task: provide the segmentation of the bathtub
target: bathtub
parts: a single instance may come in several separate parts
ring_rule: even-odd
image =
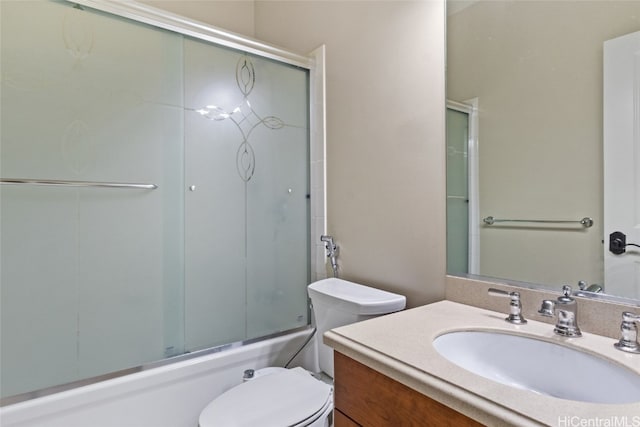
[[[6,406],[0,408],[0,426],[6,427],[197,427],[200,411],[213,399],[230,388],[242,382],[242,376],[245,369],[257,369],[268,366],[283,366],[303,344],[311,331],[304,330],[249,344],[233,346],[222,351],[203,355],[120,377]],[[317,371],[312,340],[296,359],[294,365]]]

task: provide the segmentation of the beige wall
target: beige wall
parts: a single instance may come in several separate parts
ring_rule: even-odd
[[[444,151],[444,7],[441,1],[391,1],[375,2],[361,1],[289,2],[257,1],[256,6],[256,37],[301,52],[308,52],[323,42],[327,49],[327,174],[328,232],[334,236],[340,246],[340,262],[342,277],[405,294],[412,306],[443,298],[445,266],[444,243],[445,238]]]
[[[325,43],[327,48],[327,181],[328,232],[334,236],[340,248],[341,277],[405,294],[411,307],[444,298],[445,259],[444,128],[444,2],[440,0],[389,1],[255,1],[253,35],[258,39],[301,53],[306,53]],[[197,2],[166,2],[161,5],[178,13],[183,9],[195,18],[224,27],[224,19],[208,12],[218,2],[201,1]],[[232,25],[237,28],[245,24],[244,18]]]
[[[602,106],[602,42],[639,29],[640,2],[606,1],[569,2],[521,1],[481,1],[448,18],[448,97],[460,101],[478,96],[480,109],[480,219],[490,215],[505,218],[577,219],[587,216],[594,218],[594,226],[587,230],[574,227],[574,231],[535,230],[524,227],[481,227],[481,274],[547,284],[554,287],[583,280],[593,283],[603,283]]]
[[[254,36],[254,0],[138,0],[142,3],[145,3],[157,8],[195,20],[202,22],[236,33],[251,37]]]

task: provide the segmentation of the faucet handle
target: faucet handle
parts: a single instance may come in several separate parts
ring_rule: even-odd
[[[640,354],[640,344],[638,341],[638,328],[636,324],[640,322],[640,316],[630,312],[622,312],[622,320],[620,328],[621,332],[621,337],[619,341],[613,345],[614,347],[622,351],[631,353]]]
[[[565,302],[569,302],[573,301],[573,298],[571,297],[572,293],[572,287],[569,285],[563,285],[562,287],[562,291],[563,295],[557,299],[559,300],[557,301]]]
[[[543,300],[541,306],[541,307],[538,311],[538,313],[544,316],[549,317],[553,317],[554,315],[555,302],[550,300]]]
[[[630,312],[623,312],[622,315],[623,322],[636,322],[640,321],[640,316]]]
[[[509,316],[504,319],[508,322],[515,324],[526,324],[527,320],[523,317],[521,313],[522,309],[520,295],[518,292],[509,292],[493,288],[488,288],[488,294],[492,296],[505,297],[510,298],[510,312]]]

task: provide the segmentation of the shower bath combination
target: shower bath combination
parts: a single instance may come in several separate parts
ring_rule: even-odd
[[[272,339],[271,335],[296,331],[311,324],[305,285],[318,276],[326,276],[325,265],[316,265],[319,234],[309,221],[324,221],[324,200],[305,197],[313,191],[324,194],[324,172],[310,176],[311,165],[323,162],[322,115],[315,112],[325,80],[319,78],[324,49],[303,56],[227,34],[134,2],[80,0],[72,2],[43,0],[30,2],[1,2],[2,61],[8,76],[2,80],[1,208],[2,226],[1,245],[12,250],[2,252],[2,377],[0,406],[31,399],[34,392],[48,394],[108,375],[123,376],[132,369],[234,344]],[[54,112],[34,125],[25,126],[30,104]],[[27,22],[38,22],[39,32],[33,34]],[[47,323],[28,320],[46,316]],[[48,58],[41,64],[32,58]],[[162,29],[170,22],[172,31]]]

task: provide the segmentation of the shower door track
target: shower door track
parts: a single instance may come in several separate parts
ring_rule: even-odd
[[[196,21],[162,10],[133,1],[111,0],[65,0],[70,3],[91,8],[178,33],[214,43],[223,46],[240,50],[260,56],[303,68],[310,69],[314,62],[311,57],[296,54],[274,46],[240,35],[216,28],[204,23]]]
[[[124,369],[96,376],[32,391],[10,396],[0,399],[0,407],[6,406],[57,393],[97,383],[164,366],[181,362],[199,357],[222,352],[230,349],[237,348],[286,335],[307,331],[313,334],[313,329],[310,325],[306,325],[286,331],[278,332],[269,335],[221,345],[191,352],[169,358],[151,362],[134,367]]]

